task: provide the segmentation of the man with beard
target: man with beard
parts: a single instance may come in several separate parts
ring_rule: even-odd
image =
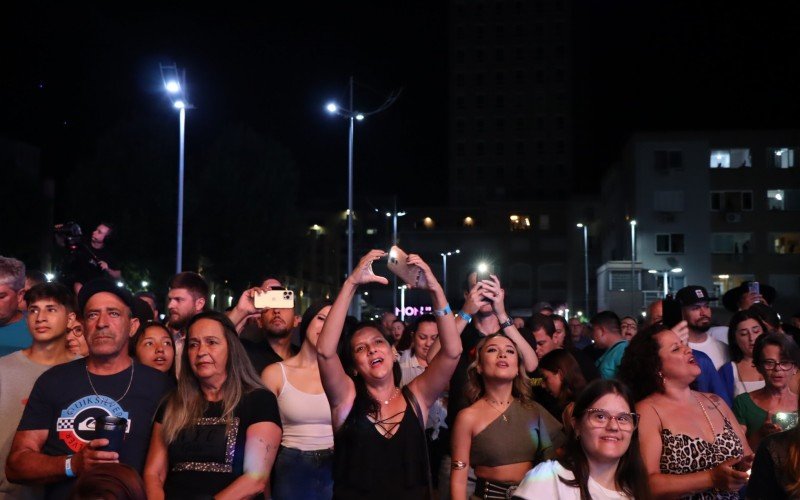
[[[173,277],[169,284],[167,308],[167,324],[172,335],[175,349],[175,357],[176,373],[180,373],[181,358],[184,345],[185,327],[194,316],[204,310],[206,304],[209,291],[208,285],[200,274],[188,271],[179,273]]]
[[[701,286],[688,286],[679,290],[676,295],[676,299],[681,303],[683,318],[686,322],[689,330],[688,345],[693,349],[703,352],[711,358],[717,370],[729,361],[729,353],[726,345],[710,336],[707,331],[712,327],[711,318],[711,311],[709,302],[717,299],[709,296],[706,289]]]
[[[256,371],[260,374],[268,365],[285,360],[299,352],[299,348],[291,343],[293,330],[295,326],[295,308],[293,303],[292,307],[280,308],[263,308],[256,320],[265,340],[255,341],[239,337]],[[253,304],[253,295],[257,292],[266,292],[264,288],[255,288],[245,291],[234,309],[228,313],[235,325],[248,315],[259,312]],[[270,289],[275,290],[276,286],[270,286]]]

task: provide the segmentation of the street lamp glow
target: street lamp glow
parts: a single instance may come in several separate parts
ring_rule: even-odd
[[[184,101],[182,100],[176,100],[173,104],[173,106],[177,109],[184,109],[186,106]]]
[[[330,113],[336,113],[338,110],[338,106],[334,103],[328,103],[326,106],[326,110]]]
[[[355,119],[359,121],[362,121],[365,117],[362,113],[358,113],[355,115]]]
[[[678,267],[671,269],[671,272],[675,273],[679,273],[683,272],[683,269],[679,267]]]
[[[141,283],[142,288],[147,288],[149,284],[149,282],[145,280],[144,279]]]
[[[577,223],[576,226],[578,228],[583,228],[584,226],[584,224],[582,223]]]
[[[53,273],[46,273],[45,275],[47,282],[51,282],[54,280],[55,276]]]
[[[652,274],[658,274],[658,271],[654,269],[651,269],[647,271],[649,272],[647,273]]]
[[[632,226],[636,226],[637,224],[636,220],[634,219],[630,221],[630,225]]]
[[[116,283],[117,287],[118,287],[122,288],[124,285],[125,284],[121,281],[119,281]]]
[[[165,85],[166,90],[171,93],[176,93],[180,92],[181,88],[179,83],[178,82],[174,80],[169,80]]]
[[[385,215],[387,217],[391,217],[392,215],[392,213],[390,212],[386,212]]]

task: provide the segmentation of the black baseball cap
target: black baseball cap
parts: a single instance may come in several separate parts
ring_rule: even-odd
[[[678,291],[675,297],[684,307],[693,305],[702,302],[709,302],[717,300],[717,297],[710,297],[705,287],[693,285],[694,286],[688,286],[683,288]]]
[[[133,316],[137,311],[137,305],[133,295],[127,288],[118,286],[116,281],[106,278],[97,278],[85,284],[81,289],[78,295],[78,302],[81,311],[84,311],[86,304],[91,297],[96,294],[102,292],[110,293],[115,295],[129,307]]]

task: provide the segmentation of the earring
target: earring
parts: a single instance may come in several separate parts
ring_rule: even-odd
[[[664,377],[661,371],[660,372],[659,370],[658,375],[660,378],[663,384],[664,378]]]

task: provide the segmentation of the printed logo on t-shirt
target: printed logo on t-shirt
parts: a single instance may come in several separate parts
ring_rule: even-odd
[[[74,452],[78,452],[94,437],[95,423],[96,418],[101,415],[119,417],[128,419],[126,434],[130,434],[131,424],[128,414],[114,399],[100,395],[92,395],[81,398],[70,404],[61,414],[57,421],[56,428],[60,439]]]

